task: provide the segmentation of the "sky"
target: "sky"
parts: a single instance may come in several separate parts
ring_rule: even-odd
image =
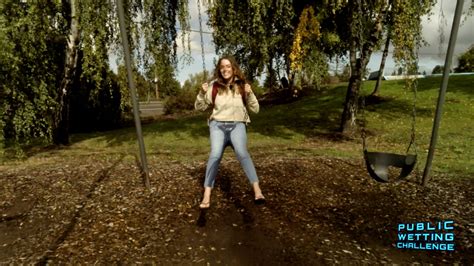
[[[422,23],[423,31],[423,37],[428,45],[420,48],[419,53],[419,64],[420,72],[430,73],[436,65],[444,65],[445,59],[456,3],[458,1],[450,0],[438,0],[438,2],[432,10],[432,15],[423,17]],[[192,75],[203,71],[203,65],[201,45],[201,41],[199,32],[190,32],[191,44],[191,51],[192,63],[188,64],[180,59],[176,72],[176,78],[181,84]],[[466,51],[470,46],[474,44],[474,16],[467,17],[463,16],[460,25],[452,63],[453,67],[457,65],[457,57]],[[205,66],[207,71],[212,71],[217,57],[212,39],[212,34],[203,34]],[[197,1],[189,1],[190,24],[192,30],[199,30],[199,25]],[[381,51],[373,53],[367,67],[371,71],[375,71],[379,69],[381,57]],[[391,48],[386,61],[385,70],[385,74],[391,74],[396,68],[395,64],[391,56]],[[208,17],[205,11],[206,7],[201,5],[202,27],[203,32],[212,32],[212,29],[207,26]],[[178,40],[178,59],[183,55],[183,48],[181,45],[181,40]],[[466,12],[473,1],[466,0],[462,12]],[[440,27],[444,33],[445,38],[444,42],[440,42]],[[444,19],[440,16],[440,14],[444,14]]]
[[[454,14],[457,1],[451,0],[438,0],[437,5],[432,10],[433,14],[428,17],[423,17],[422,24],[423,30],[422,34],[424,39],[429,45],[420,48],[419,53],[419,66],[420,72],[426,71],[430,75],[433,69],[437,65],[445,65],[446,55]],[[455,47],[451,66],[457,66],[457,57],[468,50],[470,46],[474,44],[474,16],[467,17],[463,16],[461,19],[461,24],[458,31],[457,41]],[[381,59],[381,51],[373,54],[367,67],[372,71],[378,71]],[[396,68],[393,60],[390,54],[388,55],[384,73],[389,74],[393,72]],[[440,43],[440,24],[442,27],[445,38],[444,42]],[[467,11],[471,2],[468,0],[464,2],[463,12]],[[441,10],[444,14],[444,20],[440,19]]]

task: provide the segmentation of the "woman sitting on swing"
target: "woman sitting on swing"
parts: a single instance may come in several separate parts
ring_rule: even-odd
[[[230,56],[224,56],[219,59],[213,76],[214,84],[203,83],[195,102],[195,109],[205,111],[209,105],[213,107],[209,122],[211,150],[207,164],[204,183],[204,193],[200,208],[205,209],[210,208],[210,203],[211,191],[214,185],[217,172],[225,147],[229,145],[233,148],[236,155],[243,169],[253,188],[256,204],[260,204],[264,203],[265,199],[259,186],[259,182],[253,162],[247,150],[247,144],[246,125],[250,120],[247,112],[247,108],[254,113],[258,113],[259,109],[259,103],[249,84],[247,83],[243,74],[235,59]]]

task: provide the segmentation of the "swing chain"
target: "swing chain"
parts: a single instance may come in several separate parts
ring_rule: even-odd
[[[360,101],[360,108],[358,108],[360,115],[357,119],[357,124],[360,130],[361,134],[362,141],[363,147],[363,151],[366,151],[367,149],[366,138],[366,119],[364,110],[365,108],[365,97],[366,96],[362,95],[360,97],[359,103]]]
[[[203,72],[204,76],[204,80],[208,79],[207,78],[207,73],[205,63],[205,55],[204,46],[203,33],[202,24],[201,7],[200,0],[197,0],[198,11],[199,27],[200,38],[201,44],[202,60]]]
[[[416,78],[415,78],[412,84],[414,97],[413,100],[413,107],[412,113],[413,111],[412,119],[412,123],[411,138],[410,143],[407,149],[407,154],[409,151],[411,146],[413,145],[414,147],[415,155],[418,155],[416,143],[415,139],[416,133],[416,112],[417,92],[417,86],[418,82]]]
[[[416,135],[416,111],[417,93],[417,89],[418,81],[416,77],[412,85],[413,87],[413,92],[414,96],[413,99],[413,103],[412,128],[410,144],[408,148],[406,153],[408,154],[409,148],[410,150],[411,145],[413,145],[416,158],[418,154],[415,137]],[[415,178],[419,180],[419,165],[417,162],[415,165],[416,172],[415,170]]]
[[[406,151],[407,155],[412,145],[414,149],[415,155],[419,155],[418,154],[416,143],[416,113],[417,91],[417,80],[415,79],[412,84],[414,96],[413,100],[412,111],[411,131],[410,142]],[[366,123],[367,123],[365,115],[365,96],[361,95],[359,99],[360,104],[360,108],[358,108],[360,115],[357,119],[357,123],[360,130],[363,144],[363,150],[366,151],[367,149],[367,145],[366,140],[367,136],[366,127]]]

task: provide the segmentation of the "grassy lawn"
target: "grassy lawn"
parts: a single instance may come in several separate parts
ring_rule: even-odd
[[[318,155],[349,158],[361,160],[362,144],[358,134],[350,138],[337,137],[336,130],[339,124],[347,84],[340,84],[317,92],[298,101],[289,104],[272,106],[262,106],[259,115],[251,115],[252,122],[248,128],[249,138],[249,147],[251,154],[277,154],[293,156]],[[456,175],[470,176],[474,171],[471,160],[474,154],[471,148],[474,141],[474,118],[473,91],[474,76],[454,76],[450,77],[433,166],[434,172]],[[404,153],[410,141],[412,115],[413,93],[403,88],[404,81],[383,81],[380,95],[388,101],[377,104],[365,107],[365,115],[368,122],[366,128],[370,134],[367,141],[370,150]],[[206,160],[208,153],[208,130],[206,121],[207,113],[179,119],[162,120],[143,125],[143,130],[147,154],[165,160],[189,161],[194,160]],[[64,156],[88,155],[105,156],[118,153],[136,154],[138,149],[135,130],[131,127],[113,131],[90,134],[77,134],[72,136],[73,145],[63,149],[40,153],[30,158],[33,160],[51,153],[59,153]],[[419,79],[416,107],[416,145],[419,157],[418,169],[422,170],[425,165],[441,78]],[[364,84],[364,94],[370,93],[375,83],[367,80]]]
[[[474,76],[454,76],[450,77],[439,130],[439,134],[433,164],[433,170],[449,174],[471,175],[474,171],[472,160],[474,153],[471,148],[474,143],[474,115],[474,107],[473,103],[474,91],[471,86],[474,82]],[[377,134],[368,140],[370,147],[376,149],[403,152],[408,146],[410,139],[412,117],[413,92],[403,91],[403,81],[386,81],[382,88],[382,95],[394,99],[376,106],[370,106],[367,113],[368,125],[369,130],[376,130]],[[426,162],[435,112],[442,77],[419,79],[416,106],[416,141],[419,158],[418,168],[422,170]],[[365,91],[370,91],[374,86],[372,82],[366,82]]]

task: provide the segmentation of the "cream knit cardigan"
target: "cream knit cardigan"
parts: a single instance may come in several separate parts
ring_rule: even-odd
[[[209,121],[213,120],[220,121],[229,121],[250,123],[250,119],[248,115],[247,109],[255,113],[259,113],[259,103],[253,91],[248,94],[246,99],[247,103],[247,107],[244,106],[243,101],[238,89],[236,87],[217,94],[211,116],[209,117]],[[212,105],[212,84],[211,82],[206,93],[200,91],[196,98],[195,105],[195,110],[205,111],[208,107]]]

